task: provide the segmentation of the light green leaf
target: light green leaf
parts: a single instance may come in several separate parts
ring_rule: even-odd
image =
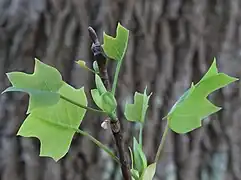
[[[118,61],[122,60],[125,54],[127,48],[129,33],[129,31],[119,23],[118,23],[116,31],[116,37],[114,38],[104,33],[103,37],[104,39],[104,43],[102,46],[106,55],[110,58]]]
[[[142,174],[144,170],[147,166],[147,160],[145,155],[140,144],[139,145],[137,141],[134,136],[133,141],[133,148],[134,168],[135,169],[140,173],[138,174]]]
[[[62,78],[60,72],[59,74],[58,70],[39,61],[39,60],[35,59],[35,64],[34,73],[32,74],[28,74],[21,72],[15,72],[7,73],[8,78],[12,85],[12,87],[7,88],[3,93],[11,91],[19,91],[28,93],[30,96],[29,100],[29,104],[27,114],[36,108],[53,105],[57,103],[59,100],[59,94],[57,93],[63,84]]]
[[[145,118],[147,109],[148,107],[149,97],[150,99],[151,93],[148,97],[146,93],[146,92],[146,88],[143,94],[136,92],[134,96],[134,104],[126,104],[125,111],[124,113],[127,120],[132,121],[134,121],[144,123]]]
[[[93,68],[96,73],[99,73],[99,69],[97,61],[94,61],[93,64]]]
[[[221,108],[214,105],[207,99],[207,96],[214,91],[223,87],[239,79],[228,76],[223,73],[218,73],[215,59],[209,70],[204,76],[196,85],[192,85],[184,94],[174,105],[171,110],[166,117],[168,119],[169,127],[177,133],[186,133],[191,131],[202,126],[201,120],[212,114],[220,110]]]
[[[86,110],[68,102],[62,99],[60,99],[56,105],[50,106],[33,110],[29,116],[25,120],[17,134],[25,137],[36,137],[40,140],[41,144],[40,151],[40,156],[45,156],[52,157],[56,161],[63,157],[68,151],[74,134],[76,130],[79,126],[86,112]],[[62,95],[66,97],[71,100],[79,102],[83,105],[87,107],[87,99],[83,88],[77,90],[65,83],[58,92]]]
[[[156,163],[152,163],[154,164],[149,165],[144,171],[141,177],[141,180],[152,180],[155,174],[156,170]]]
[[[86,66],[86,62],[82,60],[79,60],[75,62],[81,67],[84,68],[89,68]]]
[[[137,170],[133,169],[131,169],[132,180],[139,180],[139,172]]]
[[[86,62],[82,60],[79,60],[75,62],[81,67],[91,72],[96,74],[96,72],[88,67],[87,65],[86,67]]]
[[[101,95],[106,92],[107,92],[107,91],[99,75],[96,74],[95,77],[96,88],[98,89],[100,95]]]
[[[96,105],[101,109],[102,109],[101,96],[98,90],[99,89],[92,89],[91,92],[92,97]]]
[[[114,96],[111,92],[105,92],[105,93],[101,95],[101,102],[102,110],[106,111],[104,112],[110,113],[114,112],[117,106],[117,104],[116,100]]]

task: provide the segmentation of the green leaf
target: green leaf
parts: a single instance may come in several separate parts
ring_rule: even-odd
[[[146,168],[145,169],[141,177],[141,180],[152,180],[155,174],[156,168],[156,163],[154,163],[150,165]]]
[[[132,180],[139,180],[139,172],[137,170],[133,169],[131,169]]]
[[[108,113],[113,113],[115,110],[117,106],[117,104],[116,100],[114,96],[111,92],[105,92],[105,93],[101,95],[101,102],[102,110],[103,110]]]
[[[114,38],[104,33],[103,37],[104,43],[102,46],[105,53],[109,58],[120,61],[121,60],[122,60],[125,54],[127,48],[129,33],[129,31],[125,28],[119,23],[118,23],[116,31],[116,37]]]
[[[39,60],[35,59],[35,64],[34,73],[32,74],[28,74],[21,72],[15,72],[7,73],[7,76],[12,85],[12,87],[7,88],[3,93],[13,91],[19,91],[28,93],[30,96],[29,100],[29,104],[27,113],[29,113],[36,108],[53,105],[57,103],[58,102],[60,97],[58,93],[57,93],[63,84],[62,78],[60,72],[59,74],[58,70],[39,61]]]
[[[91,72],[96,74],[96,72],[88,67],[87,65],[86,67],[86,62],[82,60],[79,60],[75,62],[81,67]]]
[[[107,92],[107,91],[99,75],[96,74],[95,76],[95,80],[96,86],[100,94],[101,95],[106,92]]]
[[[143,94],[136,92],[134,96],[134,104],[126,104],[125,111],[124,113],[127,120],[132,121],[134,121],[144,123],[145,118],[147,109],[148,107],[149,97],[150,99],[151,93],[148,97],[146,93],[146,92],[146,88]]]
[[[96,73],[99,73],[99,69],[97,61],[94,61],[93,64],[93,68]]]
[[[209,70],[204,76],[196,85],[192,85],[184,94],[174,105],[166,117],[168,119],[169,127],[177,133],[186,133],[191,131],[202,126],[202,120],[203,119],[216,112],[222,108],[216,106],[210,102],[207,98],[209,94],[218,89],[219,89],[239,79],[228,76],[223,73],[218,73],[216,65],[216,61],[214,60]]]
[[[45,156],[52,157],[56,161],[63,157],[67,153],[71,143],[74,134],[76,130],[79,126],[86,112],[86,110],[68,102],[61,98],[56,105],[40,108],[33,110],[29,116],[25,120],[17,134],[25,137],[36,137],[40,140],[41,144],[40,151],[40,156]],[[60,94],[74,101],[79,102],[85,106],[87,106],[87,99],[83,88],[77,90],[65,83],[59,91]]]
[[[135,169],[140,173],[138,174],[142,174],[142,173],[147,166],[147,160],[145,155],[140,144],[139,145],[137,141],[134,136],[133,141],[133,148],[134,168]]]
[[[82,60],[79,60],[75,62],[81,67],[84,68],[89,68],[86,66],[86,62]]]
[[[92,89],[91,92],[92,97],[96,105],[101,109],[102,109],[101,96],[98,90],[99,89]]]

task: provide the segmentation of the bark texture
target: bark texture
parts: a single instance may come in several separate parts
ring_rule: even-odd
[[[150,162],[154,161],[154,156],[157,150],[165,124],[161,120],[176,100],[190,85],[192,81],[197,82],[211,64],[213,57],[217,57],[218,66],[220,70],[232,76],[241,77],[241,0],[115,0],[0,0],[0,91],[6,88],[9,84],[4,73],[11,71],[33,72],[34,57],[58,68],[63,75],[64,80],[76,87],[85,86],[86,92],[93,87],[93,75],[77,67],[73,61],[80,59],[86,60],[90,67],[93,60],[90,48],[91,44],[88,34],[88,26],[93,26],[100,37],[103,31],[114,36],[116,26],[119,21],[130,30],[130,38],[127,52],[121,73],[117,90],[119,105],[120,122],[125,130],[124,139],[126,143],[131,143],[131,136],[137,134],[137,126],[124,120],[123,115],[125,103],[131,101],[135,91],[143,91],[146,84],[153,93],[144,132],[144,149]],[[191,133],[184,135],[169,133],[163,156],[158,166],[155,180],[241,180],[241,136],[239,135],[241,126],[241,106],[240,83],[235,83],[211,96],[215,104],[223,107],[223,110],[204,121],[203,127]],[[86,139],[77,135],[72,142],[70,152],[56,164],[52,159],[38,157],[39,140],[32,138],[23,138],[14,136],[24,119],[28,96],[18,93],[9,93],[1,96],[0,101],[0,180],[9,180],[118,180],[122,178],[119,167],[107,155]],[[101,119],[89,113],[80,127],[105,143],[114,148],[114,142],[110,132],[101,128]],[[111,80],[114,67],[112,63],[109,72]]]

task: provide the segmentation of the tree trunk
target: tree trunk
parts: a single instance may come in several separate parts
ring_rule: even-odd
[[[94,59],[90,51],[91,43],[88,33],[88,26],[94,27],[101,38],[103,30],[113,36],[118,21],[130,30],[130,38],[127,52],[121,72],[117,90],[119,105],[120,120],[126,130],[124,136],[126,143],[130,145],[132,141],[131,136],[137,134],[137,126],[124,120],[123,112],[126,101],[131,101],[135,91],[143,91],[147,85],[149,92],[153,92],[144,131],[144,150],[147,155],[149,162],[153,162],[166,122],[161,120],[175,102],[193,82],[197,82],[207,70],[215,55],[219,70],[232,76],[241,77],[241,53],[240,49],[241,41],[241,0],[234,0],[230,1],[220,0],[210,1],[204,0],[107,0],[1,0],[0,8],[0,92],[10,85],[4,73],[11,71],[33,72],[34,56],[46,63],[57,67],[66,81],[76,87],[85,86],[86,91],[93,87],[93,75],[76,66],[74,60],[84,59],[90,67]],[[241,160],[238,156],[241,152],[241,138],[239,134],[241,126],[241,97],[238,83],[234,83],[228,87],[211,95],[212,103],[223,107],[222,111],[203,121],[203,127],[185,135],[179,135],[170,131],[162,158],[158,166],[156,174],[156,180],[241,180]],[[16,133],[24,119],[28,100],[28,96],[20,93],[9,93],[1,96],[0,103],[0,180],[7,180],[117,180],[122,178],[119,167],[107,155],[86,139],[80,136],[75,136],[68,154],[56,164],[51,158],[39,157],[39,141],[34,138],[28,138],[16,137]],[[111,147],[115,147],[110,131],[102,129],[100,125],[103,119],[88,113],[80,128],[89,132],[95,137]],[[110,74],[114,72],[114,64],[110,69]]]

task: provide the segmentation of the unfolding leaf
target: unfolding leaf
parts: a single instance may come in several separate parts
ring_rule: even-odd
[[[147,96],[146,92],[146,88],[143,94],[136,92],[134,96],[134,104],[126,104],[125,111],[124,113],[127,120],[131,121],[135,121],[139,122],[144,123],[146,113],[148,106],[149,99],[151,95]]]
[[[116,99],[115,98],[111,92],[107,92],[107,91],[101,95],[97,89],[92,89],[91,92],[92,97],[95,103],[99,108],[108,113],[112,113],[116,109],[117,105]]]
[[[141,180],[152,180],[155,174],[156,168],[156,163],[152,163],[154,164],[149,165],[144,171],[141,177]]]
[[[99,75],[96,74],[95,77],[96,88],[97,88],[100,94],[101,95],[106,92],[107,92],[107,91]]]
[[[19,91],[28,93],[30,96],[29,100],[29,104],[27,114],[36,108],[37,108],[56,104],[59,100],[59,94],[57,93],[63,84],[62,78],[60,72],[59,74],[58,70],[39,61],[39,60],[35,59],[35,64],[34,73],[32,74],[28,74],[21,72],[15,72],[7,73],[8,78],[12,85],[13,86],[8,88],[3,92],[1,93],[12,91]]]
[[[56,105],[50,106],[33,110],[29,116],[26,119],[18,131],[18,135],[26,137],[36,137],[40,140],[41,144],[40,152],[40,156],[46,156],[51,157],[56,161],[63,157],[67,153],[71,143],[75,131],[79,126],[86,112],[86,110],[68,102],[61,98]],[[85,106],[87,105],[87,101],[85,93],[83,88],[77,90],[65,83],[59,91],[60,94],[72,100],[80,103]]]
[[[96,105],[101,109],[102,109],[101,96],[98,90],[99,89],[92,89],[91,92],[92,97]]]
[[[186,133],[191,131],[201,126],[201,121],[208,116],[220,110],[221,108],[214,105],[207,99],[207,96],[214,91],[223,87],[239,79],[234,78],[222,73],[218,73],[215,59],[209,70],[204,76],[196,85],[192,85],[189,90],[185,92],[183,96],[177,101],[170,111],[167,116],[166,116],[168,120],[169,126],[172,130],[178,133]]]
[[[81,60],[76,61],[76,63],[81,67],[93,73],[98,73],[87,66],[85,61]]]
[[[86,62],[82,60],[79,60],[75,62],[81,67],[84,68],[89,68],[86,66]]]
[[[145,155],[143,151],[141,146],[134,137],[133,140],[133,153],[134,165],[134,169],[138,171],[140,175],[141,174],[142,174],[144,170],[147,166],[147,160]]]
[[[105,112],[110,113],[114,112],[115,108],[116,110],[117,104],[116,100],[115,98],[111,92],[105,92],[105,93],[101,95],[101,104],[102,108]]]
[[[131,169],[132,180],[139,180],[139,172],[137,170],[133,169]]]
[[[93,64],[93,68],[96,73],[99,73],[99,69],[97,61],[94,61]]]
[[[117,60],[119,61],[123,59],[125,53],[127,48],[129,33],[129,31],[125,28],[119,23],[118,23],[116,31],[116,37],[114,38],[104,33],[104,43],[102,46],[106,55],[112,59]]]

